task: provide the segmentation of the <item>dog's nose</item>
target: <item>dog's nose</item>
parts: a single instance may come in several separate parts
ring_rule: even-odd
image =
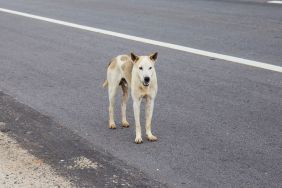
[[[150,80],[150,77],[144,77],[144,80],[147,84]]]

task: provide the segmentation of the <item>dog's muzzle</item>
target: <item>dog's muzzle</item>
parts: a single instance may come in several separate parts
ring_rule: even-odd
[[[145,86],[149,86],[150,78],[151,77],[144,77],[144,80],[143,85]]]

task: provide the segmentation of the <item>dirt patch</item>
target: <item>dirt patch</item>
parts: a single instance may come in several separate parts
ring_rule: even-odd
[[[98,167],[98,163],[96,162],[94,162],[87,158],[83,156],[82,156],[75,158],[71,161],[73,161],[73,165],[68,166],[68,169],[93,169],[97,170],[97,168],[100,166],[101,168],[101,165],[99,165]]]
[[[34,187],[74,187],[70,181],[64,178],[57,175],[52,169],[49,165],[45,164],[43,160],[37,158],[32,155],[26,150],[22,149],[18,143],[13,139],[6,134],[0,130],[0,162],[0,183],[1,187],[5,188],[12,187],[27,187],[25,188]],[[2,128],[6,124],[0,122]]]

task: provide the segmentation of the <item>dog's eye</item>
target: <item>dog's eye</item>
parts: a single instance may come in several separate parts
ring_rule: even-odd
[[[153,69],[151,68],[153,67],[149,67],[149,70]]]
[[[143,70],[143,67],[139,67],[140,70]]]

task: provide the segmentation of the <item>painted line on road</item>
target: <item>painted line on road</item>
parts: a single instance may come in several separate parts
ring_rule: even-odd
[[[282,4],[282,1],[267,1],[267,3],[278,4]]]
[[[264,69],[278,72],[282,72],[282,67],[262,62],[251,60],[241,58],[222,54],[206,51],[188,47],[160,41],[129,35],[102,29],[77,24],[54,19],[35,15],[17,11],[1,8],[0,7],[0,11],[3,12],[21,16],[48,22],[66,26],[93,32],[102,34],[116,37],[130,40],[148,44],[159,46],[176,50],[190,53],[198,55],[210,57],[227,61],[235,63],[240,64],[251,66]]]

